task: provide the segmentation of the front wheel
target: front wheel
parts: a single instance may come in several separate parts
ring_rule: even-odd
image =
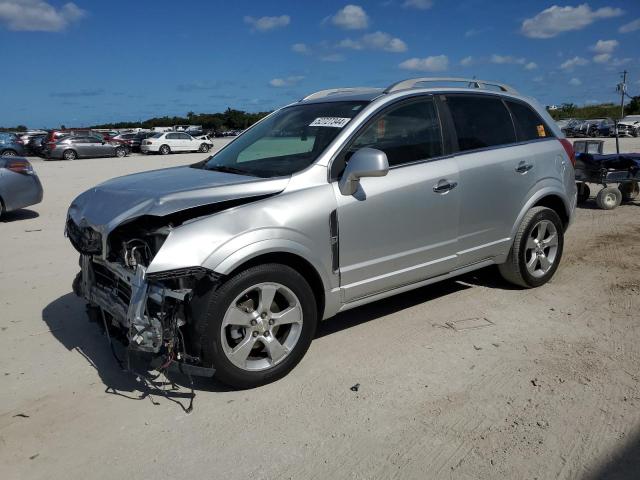
[[[17,156],[17,152],[13,150],[9,149],[2,152],[1,156]]]
[[[127,152],[125,148],[116,148],[115,152],[116,156],[121,158],[126,156]]]
[[[207,153],[209,150],[209,145],[205,143],[202,143],[199,148],[199,152],[203,153]]]
[[[605,187],[600,190],[596,196],[596,202],[599,208],[606,210],[611,210],[617,208],[621,203],[623,195],[621,191],[616,187]]]
[[[507,281],[525,288],[531,288],[541,286],[551,279],[558,267],[562,256],[564,240],[564,228],[561,220],[555,211],[546,207],[533,207],[525,216],[516,234],[511,250],[505,263],[498,266],[500,273]]]
[[[311,288],[303,276],[292,268],[281,264],[265,264],[249,268],[233,276],[214,292],[209,303],[204,328],[200,329],[204,334],[201,343],[203,362],[216,368],[216,378],[236,388],[253,388],[276,380],[286,375],[297,365],[307,351],[315,333],[318,315],[315,297]]]

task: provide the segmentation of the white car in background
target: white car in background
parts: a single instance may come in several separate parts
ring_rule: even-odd
[[[159,153],[165,155],[174,152],[199,152],[206,153],[213,145],[210,139],[195,138],[188,134],[181,132],[159,132],[142,141],[141,148],[141,153]]]

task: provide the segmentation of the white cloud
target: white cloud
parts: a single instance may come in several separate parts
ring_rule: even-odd
[[[449,58],[445,55],[440,55],[438,56],[431,56],[424,58],[411,58],[399,64],[399,67],[403,69],[410,70],[433,72],[443,71],[449,69]]]
[[[367,34],[362,37],[358,40],[354,40],[349,38],[343,40],[338,43],[338,47],[359,50],[367,49],[374,50],[379,50],[397,53],[403,52],[407,50],[407,46],[405,42],[398,38],[392,36],[384,32],[378,31],[373,33]]]
[[[560,65],[560,68],[566,70],[571,70],[576,67],[579,66],[584,66],[588,64],[590,62],[586,59],[581,57],[576,56],[572,58],[568,60],[567,60]]]
[[[297,85],[301,81],[306,77],[303,76],[291,76],[284,78],[275,78],[270,80],[269,84],[273,87],[288,87]]]
[[[573,86],[578,86],[582,85],[582,81],[578,78],[573,77],[575,78],[571,78],[568,83]]]
[[[328,54],[324,56],[320,57],[321,61],[328,62],[341,62],[345,60],[345,59],[344,55],[338,53],[334,53],[332,54]]]
[[[266,16],[258,18],[250,16],[244,16],[244,22],[252,26],[253,29],[261,32],[265,32],[271,30],[284,27],[290,24],[291,18],[287,15],[283,15],[279,16]]]
[[[604,53],[596,55],[595,55],[592,60],[596,63],[606,63],[610,60],[612,55],[609,53]]]
[[[625,65],[631,62],[633,60],[630,58],[614,58],[611,64],[616,67]]]
[[[460,65],[465,67],[470,66],[474,63],[474,60],[472,56],[467,56],[460,61]]]
[[[584,28],[599,19],[611,18],[619,16],[624,13],[622,9],[609,7],[605,7],[594,10],[587,4],[583,4],[576,7],[567,6],[565,7],[554,5],[544,10],[532,18],[524,20],[522,24],[521,31],[525,36],[532,38],[552,38],[563,32],[577,30]]]
[[[424,10],[430,9],[433,5],[433,1],[431,0],[405,0],[402,6],[406,8],[413,8],[417,9]]]
[[[363,8],[357,5],[348,4],[331,18],[331,22],[335,25],[341,28],[351,30],[366,29],[369,24],[369,18]]]
[[[296,43],[291,46],[291,50],[294,52],[302,54],[309,54],[311,53],[311,49],[304,43]]]
[[[538,68],[538,65],[534,62],[529,62],[525,64],[524,67],[527,70],[534,70]]]
[[[468,38],[490,31],[492,29],[489,27],[484,27],[482,28],[473,28],[466,31],[464,35],[467,39]]]
[[[348,38],[343,40],[338,43],[338,47],[356,50],[361,50],[364,48],[362,43],[359,41],[354,40],[350,38]]]
[[[640,30],[640,18],[623,25],[619,28],[619,32],[622,33],[629,33],[635,31]]]
[[[517,64],[522,65],[526,64],[526,59],[522,57],[514,57],[509,55],[505,56],[496,54],[493,54],[490,58],[491,63],[500,64]]]
[[[6,25],[10,30],[19,31],[37,31],[56,32],[61,31],[68,27],[71,23],[75,22],[86,16],[86,12],[78,7],[75,3],[69,2],[58,8],[51,5],[46,1],[42,0],[0,0],[0,22]]]
[[[537,76],[532,79],[532,80],[537,83],[539,83],[544,81],[544,77],[542,76]]]
[[[619,44],[618,40],[598,40],[596,44],[590,47],[590,50],[600,54],[607,53],[612,53]]]

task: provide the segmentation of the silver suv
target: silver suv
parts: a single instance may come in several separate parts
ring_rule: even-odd
[[[73,284],[75,292],[90,303],[90,311],[114,336],[119,333],[131,351],[151,352],[152,366],[211,376],[239,388],[254,387],[283,377],[300,361],[313,339],[318,321],[370,302],[497,263],[505,279],[523,288],[542,286],[553,276],[561,260],[564,234],[571,221],[576,203],[572,147],[543,108],[504,85],[477,80],[420,78],[399,82],[385,89],[334,89],[317,92],[270,114],[214,155],[194,165],[136,174],[110,180],[76,197],[69,209],[65,232],[81,256],[81,271]]]

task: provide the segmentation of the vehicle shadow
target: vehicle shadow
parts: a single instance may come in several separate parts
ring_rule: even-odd
[[[20,209],[13,211],[4,213],[0,219],[0,223],[8,223],[16,221],[31,219],[39,217],[39,213],[35,211],[28,209]]]
[[[191,391],[226,392],[234,389],[219,382],[214,378],[194,377],[172,372],[157,377],[157,372],[151,372],[144,360],[132,355],[127,363],[126,349],[115,338],[110,344],[102,326],[91,321],[86,309],[85,302],[72,293],[68,293],[48,304],[42,312],[42,318],[55,338],[68,350],[77,352],[95,369],[106,388],[104,392],[135,400],[149,400],[154,404],[158,404],[154,397],[163,397],[177,404],[185,411],[189,411],[193,395]],[[457,278],[433,284],[350,310],[320,324],[315,338],[322,338],[399,311],[476,286],[504,289],[516,288],[503,281],[494,268],[489,267]]]
[[[206,391],[218,392],[229,391],[230,388],[213,379],[201,379],[193,378],[193,385],[186,375],[175,373],[157,376],[157,372],[151,373],[143,360],[133,356],[127,361],[126,349],[116,339],[110,344],[102,326],[91,322],[84,302],[72,293],[68,293],[48,304],[42,312],[42,318],[49,328],[53,336],[69,351],[75,351],[80,355],[95,369],[106,388],[104,392],[133,400],[148,400],[157,406],[157,398],[163,397],[177,404],[185,411],[190,411],[190,406],[194,395],[190,388]]]
[[[636,430],[636,433],[630,439],[622,449],[611,454],[607,460],[598,468],[583,477],[583,480],[637,480],[640,476],[640,430]]]
[[[321,338],[356,326],[415,306],[442,297],[477,286],[482,286],[495,289],[518,290],[519,288],[503,280],[495,267],[487,267],[452,279],[436,283],[377,301],[339,314],[332,318],[322,322],[318,326],[316,338]]]

